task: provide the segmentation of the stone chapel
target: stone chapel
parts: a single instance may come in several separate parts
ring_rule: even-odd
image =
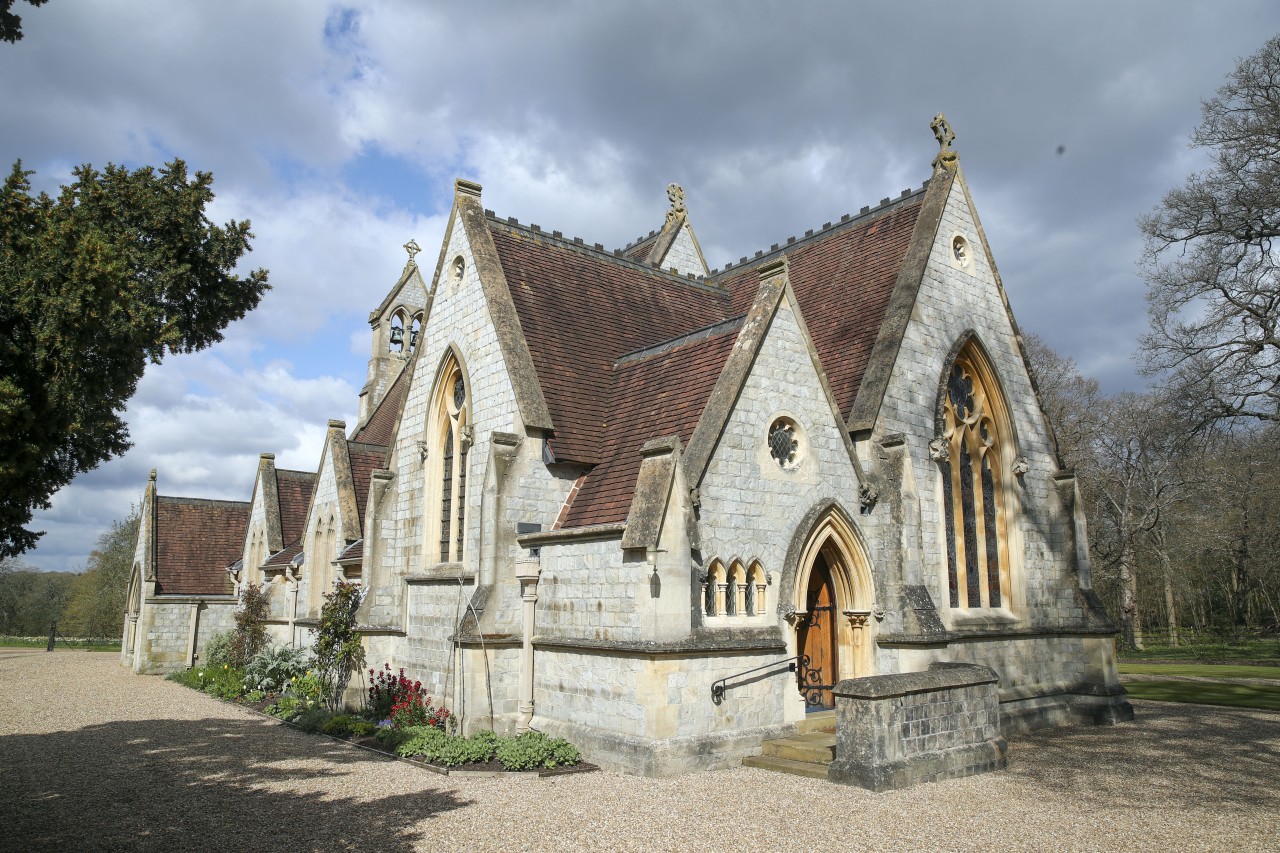
[[[1093,592],[1082,508],[1072,473],[1063,469],[1012,313],[944,119],[933,122],[940,150],[926,183],[718,269],[707,269],[680,186],[668,186],[670,207],[661,226],[625,248],[610,249],[485,210],[479,185],[460,179],[435,268],[420,268],[412,240],[404,273],[369,317],[373,346],[356,425],[331,420],[316,471],[286,471],[263,453],[247,503],[159,496],[156,472],[148,483],[124,627],[124,662],[140,672],[192,666],[210,634],[229,628],[239,591],[252,582],[270,590],[274,641],[308,646],[325,593],[341,578],[363,585],[361,620],[368,665],[402,667],[459,715],[465,729],[538,730],[571,739],[592,762],[654,776],[735,764],[831,701],[835,683],[858,676],[921,672],[940,662],[981,664],[995,671],[1004,732],[1071,721],[1110,722],[1133,715],[1116,675],[1113,626]]]

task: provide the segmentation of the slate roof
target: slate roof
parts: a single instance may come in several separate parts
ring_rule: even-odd
[[[305,472],[280,469],[276,469],[276,481],[281,523],[281,541],[288,543],[298,539],[303,533],[310,503],[317,478],[315,472]]]
[[[156,500],[156,567],[157,594],[178,595],[228,595],[233,592],[225,567],[239,559],[250,513],[250,503],[158,496]]]
[[[412,361],[408,359],[365,424],[356,431],[351,440],[362,443],[387,447],[393,442],[395,429],[402,411],[409,388],[412,374]]]
[[[726,331],[677,344],[685,335],[744,315],[758,292],[758,266],[784,253],[789,261],[788,277],[842,415],[848,419],[915,227],[926,188],[922,187],[796,238],[698,281],[662,272],[633,259],[647,254],[658,232],[614,254],[485,213],[555,431],[550,443],[558,461],[593,465],[559,522],[564,527],[624,521],[640,460],[638,450],[647,440],[677,433],[687,442],[737,334]],[[661,353],[623,359],[626,354],[664,343]]]

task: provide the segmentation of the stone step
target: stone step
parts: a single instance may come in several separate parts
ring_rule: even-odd
[[[761,755],[759,756],[748,756],[743,759],[743,766],[754,767],[792,775],[822,779],[827,779],[827,766],[823,764],[793,760],[784,758]]]
[[[824,765],[829,764],[834,760],[836,751],[836,735],[818,731],[762,742],[762,756],[772,757]]]
[[[804,719],[797,724],[798,731],[802,733],[821,731],[834,734],[836,729],[835,710],[816,712],[806,714]]]

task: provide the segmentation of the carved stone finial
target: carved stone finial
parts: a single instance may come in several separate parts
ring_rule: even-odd
[[[944,438],[940,437],[934,439],[929,442],[929,448],[930,458],[937,462],[949,462],[949,441]]]
[[[682,219],[686,217],[687,213],[685,205],[685,196],[683,188],[679,185],[675,183],[670,183],[667,188],[667,194],[672,208],[666,214],[668,221],[678,218]]]
[[[415,240],[411,238],[409,241],[403,244],[403,248],[408,252],[410,262],[414,262],[415,255],[421,251],[421,250]]]
[[[950,146],[956,137],[944,114],[940,112],[933,119],[930,126],[939,145],[940,149],[932,164],[935,170],[942,169],[954,169],[958,161],[958,155]]]

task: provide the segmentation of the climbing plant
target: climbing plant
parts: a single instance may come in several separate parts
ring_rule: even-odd
[[[339,708],[344,690],[354,672],[363,668],[365,660],[364,652],[357,629],[357,612],[363,598],[361,586],[347,582],[338,582],[331,593],[326,594],[313,651],[316,669],[324,689],[326,705],[333,710]]]

